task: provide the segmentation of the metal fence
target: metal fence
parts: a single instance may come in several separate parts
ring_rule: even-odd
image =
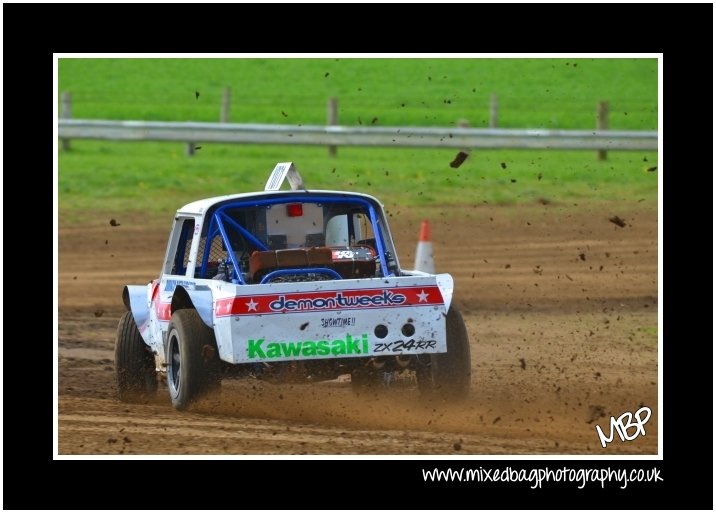
[[[390,127],[309,126],[191,122],[118,121],[103,120],[59,119],[58,137],[64,141],[75,139],[95,139],[137,141],[180,141],[188,144],[209,143],[280,144],[340,146],[424,147],[470,149],[485,148],[588,150],[656,150],[658,139],[657,131],[511,129],[484,128]]]

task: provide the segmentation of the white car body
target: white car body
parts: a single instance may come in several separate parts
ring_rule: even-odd
[[[204,323],[213,330],[220,359],[229,364],[263,363],[331,359],[403,357],[446,352],[446,317],[453,295],[453,280],[449,274],[432,275],[400,268],[381,203],[370,195],[345,192],[305,190],[292,163],[277,164],[265,191],[217,197],[191,203],[177,210],[160,277],[147,285],[126,286],[123,301],[132,314],[142,339],[155,356],[159,371],[166,366],[167,331],[173,314],[178,308],[195,308]],[[260,283],[260,269],[250,272],[249,265],[260,257],[275,258],[276,263],[262,279],[273,276],[272,281]],[[279,258],[302,259],[305,253],[307,261],[319,254],[325,264],[301,267],[277,265]],[[224,280],[209,276],[215,263],[210,255],[223,249],[229,254],[216,265],[225,267]],[[376,268],[374,275],[339,275],[337,268],[345,269]],[[278,190],[286,177],[293,190]],[[292,281],[283,277],[314,280],[321,274],[320,281]],[[279,250],[269,249],[272,242],[283,246]],[[326,260],[326,248],[331,249],[331,263]],[[371,264],[365,256],[375,253]],[[317,250],[308,242],[319,242]],[[244,249],[239,257],[237,245]]]

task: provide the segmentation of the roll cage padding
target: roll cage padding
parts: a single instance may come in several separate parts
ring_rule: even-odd
[[[331,249],[326,247],[319,248],[308,248],[286,249],[267,251],[255,251],[250,255],[249,262],[249,273],[253,282],[258,282],[268,273],[278,269],[322,267],[330,266],[333,262]]]

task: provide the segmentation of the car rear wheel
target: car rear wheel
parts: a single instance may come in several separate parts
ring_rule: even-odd
[[[204,324],[196,310],[192,309],[182,309],[173,313],[168,327],[167,344],[167,382],[171,400],[174,407],[179,410],[185,409],[200,397],[220,387],[220,361],[213,331]]]
[[[421,394],[446,400],[458,400],[465,399],[469,393],[471,378],[471,365],[469,340],[465,324],[460,312],[453,307],[447,313],[446,324],[447,352],[433,354],[428,358],[418,362],[416,373],[417,384]]]
[[[156,394],[157,386],[157,379],[154,356],[149,348],[144,342],[131,312],[127,311],[123,315],[119,322],[115,347],[115,371],[119,397],[122,402],[145,402]]]

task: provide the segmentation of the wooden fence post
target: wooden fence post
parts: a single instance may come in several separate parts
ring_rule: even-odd
[[[489,124],[490,128],[496,128],[498,125],[498,97],[495,93],[491,93],[490,102]]]
[[[332,97],[328,99],[327,106],[327,126],[333,126],[337,125],[338,121],[338,101],[336,97]],[[328,146],[328,155],[331,157],[335,157],[337,154],[337,148],[333,145]]]
[[[458,128],[469,128],[470,124],[468,120],[466,119],[459,119],[456,124]],[[471,148],[463,148],[462,151],[467,154],[469,155]]]
[[[230,88],[225,86],[223,93],[221,110],[220,115],[220,122],[225,123],[229,122],[230,110]]]
[[[608,102],[604,101],[600,101],[597,105],[597,130],[608,130]],[[598,160],[602,161],[607,159],[607,150],[598,150],[597,155]]]
[[[63,92],[61,98],[61,110],[60,117],[64,119],[68,119],[72,117],[71,98],[71,92]],[[70,139],[61,139],[61,145],[63,150],[66,151],[70,150]]]

